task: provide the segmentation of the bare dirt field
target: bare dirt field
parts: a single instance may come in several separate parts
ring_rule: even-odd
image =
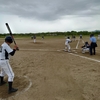
[[[0,87],[0,100],[100,100],[100,49],[99,44],[100,46],[100,42],[99,40],[97,41],[98,45],[96,49],[96,55],[94,55],[90,56],[89,53],[82,54],[81,50],[81,46],[84,45],[80,40],[80,42],[77,50],[76,48],[75,50],[78,40],[74,41],[70,44],[72,49],[72,53],[64,52],[63,48],[64,50],[65,44],[64,46],[65,41],[65,37],[57,38],[57,37],[41,39],[43,38],[39,37],[38,37],[35,44],[30,38],[24,38],[16,39],[16,41],[18,45],[20,50],[16,52],[16,54],[10,59],[10,63],[15,74],[15,76],[13,86],[19,90],[16,93],[8,94],[8,84],[1,86]],[[84,41],[89,41],[89,37],[83,37]],[[0,44],[3,43],[4,39],[0,39]],[[5,81],[7,81],[7,77],[5,77]],[[13,47],[14,44],[10,45]]]

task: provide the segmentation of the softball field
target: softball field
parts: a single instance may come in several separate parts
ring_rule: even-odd
[[[57,38],[56,36],[52,38],[46,38],[46,36],[43,40],[41,37],[37,37],[36,42],[35,44],[32,39],[28,38],[16,38],[16,41],[19,47],[19,51],[17,51],[15,55],[10,59],[10,63],[15,74],[15,76],[13,86],[19,90],[16,93],[8,94],[8,84],[1,86],[0,87],[0,100],[100,100],[100,45],[100,40],[97,41],[98,46],[96,49],[96,55],[94,55],[90,56],[88,52],[84,54],[82,54],[81,50],[81,46],[84,45],[82,41],[78,42],[78,38],[70,44],[72,51],[71,53],[66,52],[64,51],[65,45],[64,46],[65,41],[65,37]],[[89,41],[89,37],[83,37],[84,42],[85,41]],[[4,39],[0,39],[0,44],[3,43]],[[7,77],[5,77],[5,81],[7,81]],[[10,45],[13,47],[14,44]],[[77,42],[78,43],[78,47],[77,44]],[[77,49],[76,48],[77,45]]]

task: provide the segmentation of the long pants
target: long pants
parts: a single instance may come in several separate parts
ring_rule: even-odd
[[[65,45],[65,51],[67,48],[68,52],[69,52],[71,48],[69,44]]]
[[[94,54],[95,56],[95,47],[90,47],[90,55]]]
[[[11,67],[9,63],[9,60],[0,60],[0,67],[1,71],[0,76],[4,77],[6,74],[8,77],[8,82],[13,82],[14,76],[14,74]]]
[[[34,44],[36,41],[36,39],[34,39]]]
[[[89,52],[89,48],[82,48],[82,53]]]
[[[96,43],[91,43],[90,48],[90,55],[94,54],[94,56],[96,52],[95,47],[96,49]]]

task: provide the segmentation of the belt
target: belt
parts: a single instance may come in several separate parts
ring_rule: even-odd
[[[1,60],[9,60],[7,59],[0,59]]]

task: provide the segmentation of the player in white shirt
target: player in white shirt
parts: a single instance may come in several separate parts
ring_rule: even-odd
[[[100,35],[99,33],[98,38],[100,41]]]
[[[13,43],[13,40],[11,36],[7,36],[5,39],[5,42],[1,45],[0,50],[0,71],[1,69],[0,78],[0,86],[4,85],[6,82],[4,80],[4,76],[7,75],[8,77],[8,87],[9,85],[8,93],[17,92],[15,91],[19,90],[12,87],[14,77],[14,73],[9,63],[10,56],[13,56],[14,55],[16,50],[17,50],[18,47],[16,46],[15,45],[13,50],[10,46],[11,43]]]
[[[71,37],[67,37],[67,39],[65,41],[65,51],[71,52],[70,51],[71,48],[69,43],[72,42],[70,38]]]

